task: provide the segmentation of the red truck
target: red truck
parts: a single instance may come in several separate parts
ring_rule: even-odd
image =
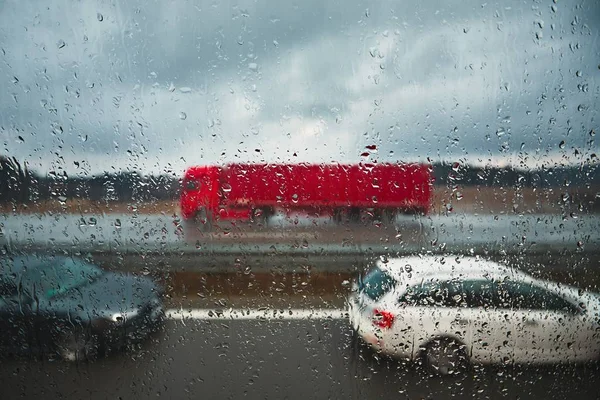
[[[357,220],[364,210],[377,219],[393,218],[396,213],[427,213],[430,207],[432,182],[430,169],[427,165],[402,163],[393,164],[257,164],[234,163],[223,166],[193,166],[186,170],[182,183],[180,205],[183,218],[187,220],[199,219],[205,228],[210,228],[216,220],[248,220],[257,219],[264,222],[278,209],[288,213],[298,209],[318,214],[331,213],[336,221]]]

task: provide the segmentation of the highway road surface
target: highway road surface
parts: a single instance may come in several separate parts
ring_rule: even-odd
[[[0,385],[3,399],[31,398],[48,399],[141,399],[154,398],[177,399],[388,399],[440,399],[463,398],[511,399],[597,399],[600,394],[600,369],[598,364],[581,365],[474,367],[472,371],[458,378],[443,379],[429,376],[418,366],[377,356],[353,340],[343,309],[297,309],[279,311],[238,309],[218,314],[207,310],[169,310],[170,318],[160,333],[139,347],[92,363],[72,364],[28,358],[4,358],[0,365]]]
[[[305,219],[273,221],[269,228],[237,227],[209,234],[183,227],[177,217],[111,215],[91,217],[29,215],[0,217],[0,241],[9,249],[65,250],[83,254],[94,251],[93,257],[109,268],[127,269],[163,280],[168,286],[168,319],[160,332],[141,345],[92,363],[72,364],[33,357],[3,356],[0,360],[0,399],[135,399],[158,398],[187,399],[327,399],[380,399],[384,398],[417,399],[481,398],[492,399],[597,399],[600,395],[600,368],[598,364],[577,365],[476,367],[462,377],[449,379],[428,376],[419,366],[377,356],[353,339],[345,314],[344,299],[354,266],[342,257],[345,252],[375,256],[413,251],[480,253],[500,257],[511,254],[521,261],[555,267],[552,277],[593,289],[599,288],[598,257],[600,246],[600,220],[596,215],[577,218],[541,215],[507,216],[459,216],[398,219],[392,226],[332,226],[326,221]],[[300,273],[285,270],[293,261],[302,266]],[[316,257],[323,258],[322,268],[310,268]],[[209,262],[217,274],[206,272]],[[226,262],[233,264],[233,270],[227,272]],[[148,256],[153,250],[164,257]],[[540,275],[550,271],[539,266]]]

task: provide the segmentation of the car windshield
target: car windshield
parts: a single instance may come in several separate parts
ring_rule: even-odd
[[[52,298],[65,293],[75,288],[93,281],[104,273],[101,269],[82,260],[70,258],[59,258],[49,259],[45,262],[41,263],[35,268],[26,269],[23,275],[21,283],[23,287],[30,295],[39,297]]]
[[[374,301],[377,301],[398,284],[396,280],[383,270],[378,267],[374,267],[364,278],[360,283],[360,290]]]

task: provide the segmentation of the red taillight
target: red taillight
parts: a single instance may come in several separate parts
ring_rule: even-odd
[[[394,319],[394,315],[390,312],[376,309],[373,314],[372,321],[373,325],[385,329],[391,328],[393,324]]]

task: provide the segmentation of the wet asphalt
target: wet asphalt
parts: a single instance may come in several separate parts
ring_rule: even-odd
[[[158,334],[138,346],[90,363],[71,364],[59,361],[40,360],[32,357],[3,358],[0,365],[0,385],[3,399],[140,399],[155,398],[178,399],[350,399],[382,399],[386,398],[415,399],[483,398],[500,399],[597,399],[600,394],[600,368],[598,364],[578,365],[474,367],[461,377],[443,378],[429,376],[419,365],[378,356],[353,339],[347,320],[326,320],[267,321],[255,320],[246,321],[168,320]]]

